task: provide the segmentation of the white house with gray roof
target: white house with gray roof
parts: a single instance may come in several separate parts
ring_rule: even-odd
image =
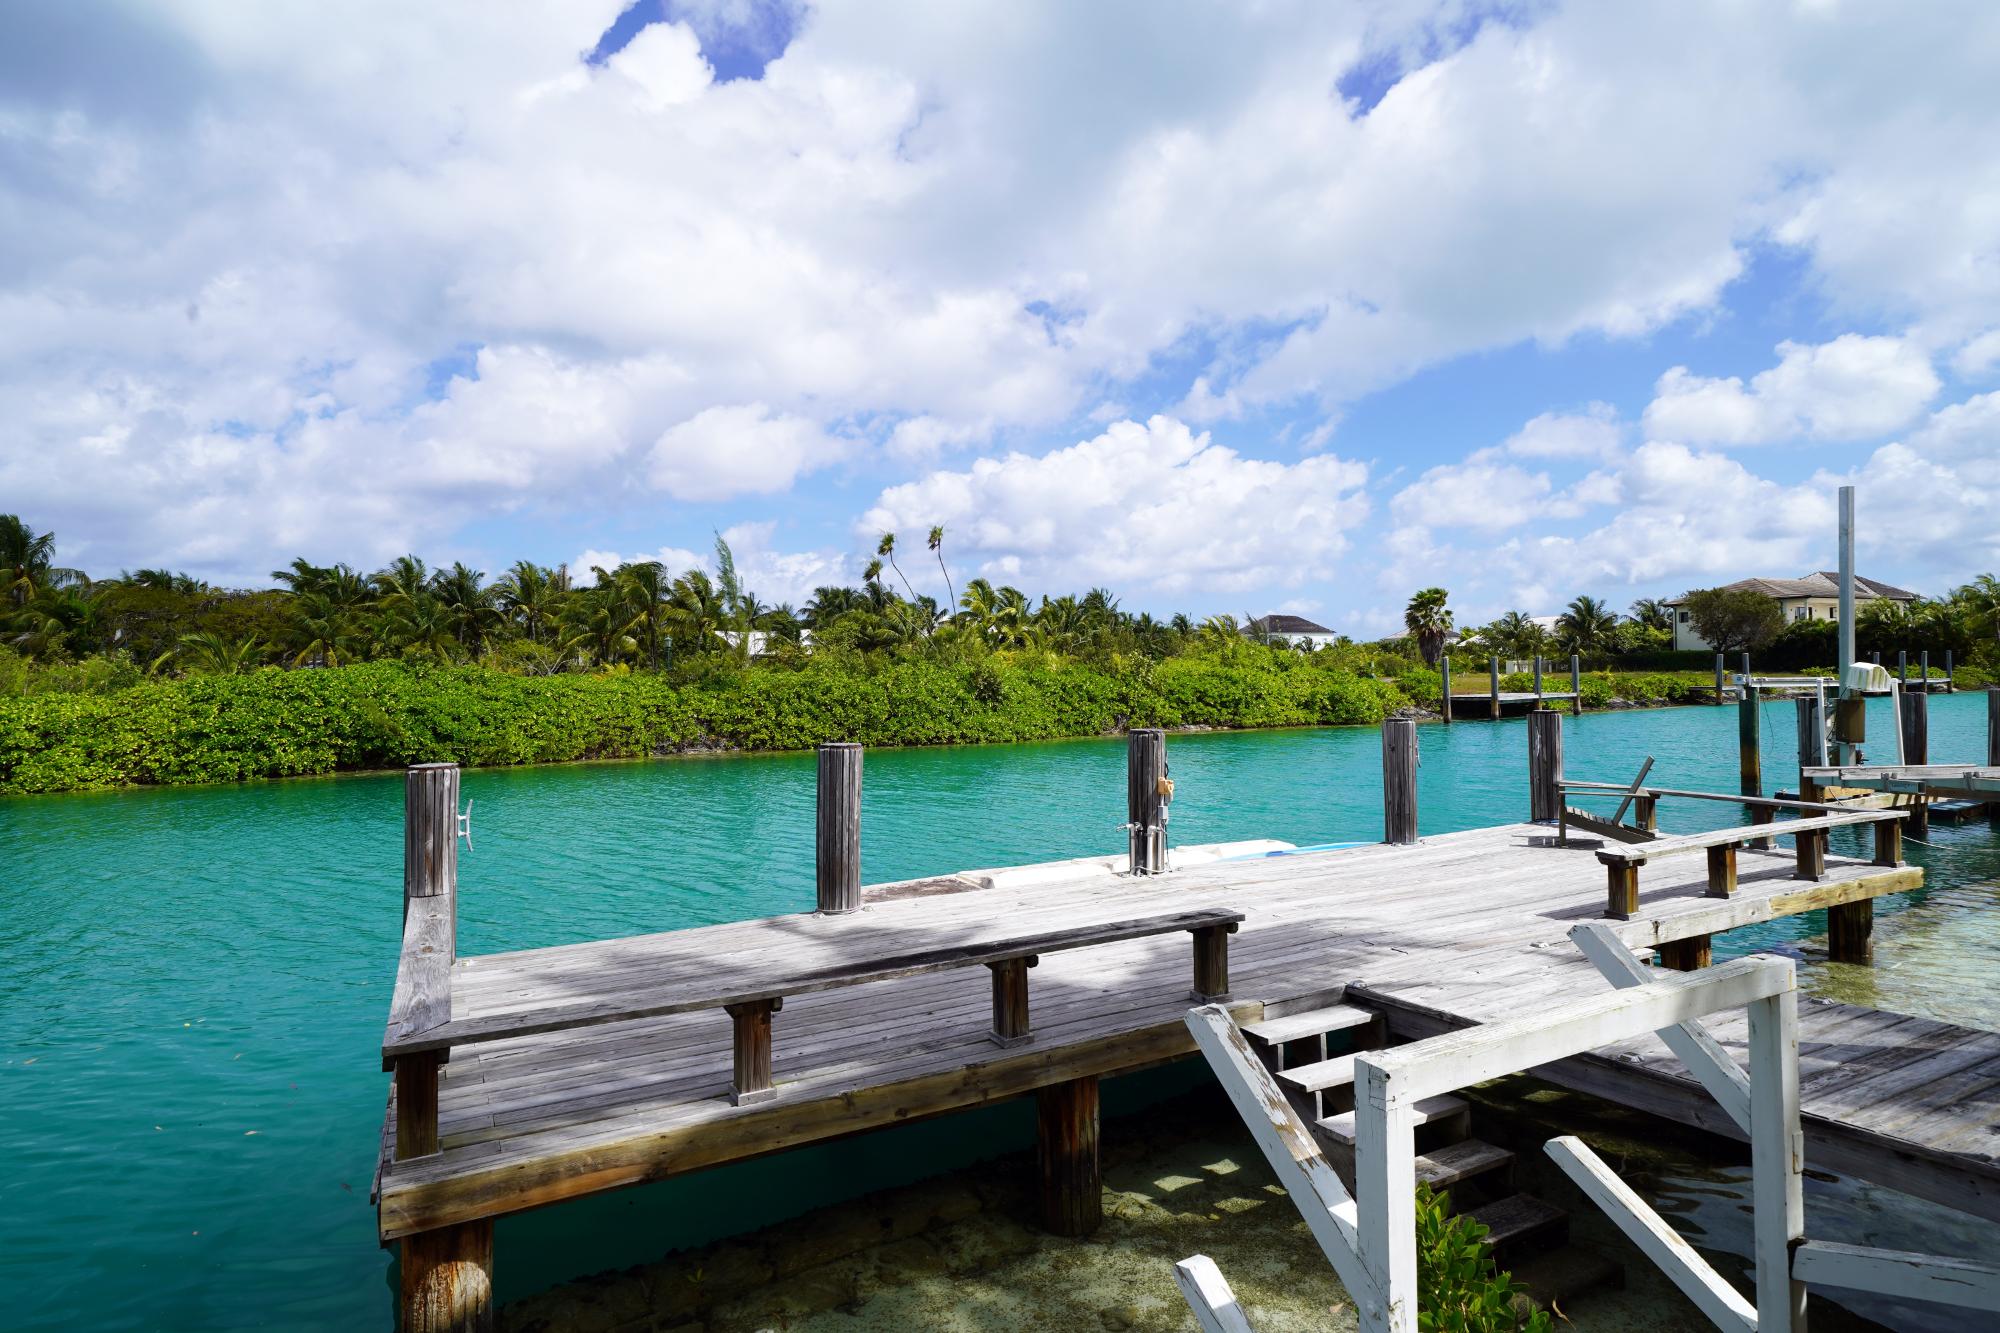
[[[1820,571],[1794,579],[1748,578],[1724,586],[1726,590],[1752,590],[1775,599],[1786,622],[1818,619],[1836,622],[1839,612],[1838,573]],[[1673,649],[1680,650],[1710,650],[1713,646],[1695,632],[1686,605],[1689,594],[1665,602],[1673,617]],[[1855,596],[1857,607],[1877,598],[1899,603],[1910,603],[1920,595],[1885,583],[1855,575]]]

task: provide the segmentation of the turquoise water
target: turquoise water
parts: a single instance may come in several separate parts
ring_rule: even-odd
[[[388,1327],[392,1318],[390,1257],[376,1247],[367,1197],[386,1084],[375,1056],[393,977],[399,923],[401,779],[386,775],[229,787],[0,800],[0,1149],[0,1307],[12,1328],[101,1328]],[[812,759],[789,754],[467,772],[477,850],[462,855],[461,950],[472,954],[709,923],[811,907]],[[506,1298],[1026,1142],[1021,1108],[1009,1105],[502,1221],[497,1279]],[[871,881],[1117,850],[1123,813],[1123,741],[870,753],[864,799],[864,874]],[[1176,843],[1270,836],[1305,844],[1380,837],[1380,743],[1373,729],[1172,736]],[[1813,965],[1809,985],[1868,986],[1884,1006],[1986,1024],[2000,993],[2000,846],[1982,823],[1933,831],[1932,846],[1910,848],[1933,882],[1883,914],[1874,973]],[[1736,782],[1736,710],[1692,708],[1587,715],[1564,726],[1570,776],[1623,780],[1651,753],[1656,783],[1728,791]],[[1525,728],[1521,721],[1421,728],[1420,830],[1434,834],[1526,817]],[[1932,700],[1932,754],[1941,762],[1982,757],[1985,701],[1967,694]],[[1789,702],[1765,708],[1767,790],[1791,783],[1793,712]],[[1720,941],[1719,953],[1799,941],[1825,928],[1812,916]],[[1679,831],[1739,821],[1735,805],[1669,802],[1662,818]]]

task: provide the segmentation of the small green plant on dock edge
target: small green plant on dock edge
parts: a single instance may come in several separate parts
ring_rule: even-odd
[[[1419,1328],[1430,1333],[1553,1333],[1552,1316],[1528,1302],[1523,1286],[1512,1281],[1511,1274],[1499,1271],[1484,1241],[1489,1229],[1468,1215],[1451,1213],[1449,1195],[1433,1191],[1428,1184],[1420,1184],[1416,1201],[1416,1236],[1418,1256]]]

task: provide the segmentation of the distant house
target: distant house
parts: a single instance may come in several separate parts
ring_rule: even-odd
[[[1794,579],[1750,578],[1725,585],[1726,590],[1749,590],[1764,594],[1776,601],[1786,622],[1820,619],[1834,622],[1839,616],[1839,586],[1837,573],[1820,571]],[[1713,648],[1695,632],[1685,605],[1689,594],[1665,602],[1673,617],[1673,648],[1677,650],[1700,650]],[[1891,585],[1855,575],[1856,606],[1877,599],[1906,604],[1918,599],[1918,594]]]
[[[1316,649],[1336,644],[1341,637],[1326,627],[1300,616],[1285,614],[1271,614],[1251,620],[1243,629],[1245,636],[1262,641],[1267,639],[1282,638],[1297,646],[1309,646]]]

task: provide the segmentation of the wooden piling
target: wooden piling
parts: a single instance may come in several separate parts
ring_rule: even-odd
[[[1167,865],[1167,809],[1171,793],[1164,730],[1156,728],[1133,729],[1128,736],[1128,807],[1130,872],[1136,875],[1163,873]]]
[[[1902,764],[1913,766],[1928,764],[1928,695],[1899,691],[1899,723],[1901,727],[1903,746]]]
[[[817,747],[817,816],[816,861],[817,909],[821,915],[847,914],[862,907],[860,830],[863,769],[863,746],[854,743],[830,742]]]
[[[1041,1220],[1045,1229],[1058,1236],[1079,1237],[1095,1233],[1102,1221],[1102,1185],[1099,1156],[1099,1085],[1094,1074],[1043,1087],[1037,1091],[1037,1166]]]
[[[1873,864],[1890,868],[1900,867],[1903,863],[1902,844],[1902,821],[1892,819],[1877,822],[1873,825],[1874,839],[1874,849]]]
[[[1607,865],[1607,902],[1606,915],[1614,919],[1628,920],[1635,916],[1639,909],[1638,872],[1644,862],[1623,862]]]
[[[1033,955],[987,963],[992,975],[992,1028],[990,1039],[1002,1048],[1026,1044],[1031,1038],[1028,970],[1039,962]]]
[[[457,815],[461,773],[457,763],[426,763],[406,768],[404,914],[406,921],[410,899],[450,894],[455,905],[457,876]]]
[[[1987,712],[1986,743],[1986,764],[1990,767],[2000,768],[2000,686],[1989,685],[1986,690]],[[1986,803],[1989,818],[2000,819],[2000,799]]]
[[[1714,657],[1714,704],[1720,707],[1725,701],[1725,662],[1724,653],[1717,651]]]
[[[1829,961],[1867,965],[1872,964],[1872,931],[1874,902],[1871,898],[1829,907],[1827,913]],[[1893,821],[1877,828],[1894,826]]]
[[[1563,773],[1561,714],[1552,710],[1538,709],[1528,714],[1528,747],[1530,790],[1530,821],[1535,822],[1556,822],[1561,815],[1563,796],[1559,786]]]
[[[410,1235],[400,1242],[399,1285],[403,1333],[490,1333],[494,1326],[493,1275],[493,1220],[483,1219]]]
[[[1739,704],[1739,730],[1740,794],[1748,796],[1761,796],[1761,749],[1760,720],[1758,691],[1746,681]]]
[[[1817,784],[1807,781],[1803,771],[1809,767],[1823,765],[1826,761],[1820,750],[1826,736],[1820,695],[1803,695],[1796,700],[1797,712],[1799,767],[1800,771],[1798,787],[1800,800],[1815,801],[1820,799]]]
[[[1580,715],[1583,709],[1581,687],[1580,655],[1572,654],[1570,660],[1570,671],[1573,715]]]
[[[1738,886],[1738,844],[1730,843],[1706,848],[1707,868],[1707,879],[1705,896],[1717,898],[1730,898],[1736,894]]]
[[[1418,816],[1417,791],[1418,741],[1415,721],[1406,719],[1387,719],[1382,726],[1383,795],[1386,843],[1402,845],[1416,843]]]
[[[1501,717],[1500,686],[1500,658],[1494,654],[1490,659],[1490,717],[1497,720]]]
[[[1945,651],[1944,662],[1944,676],[1947,693],[1955,692],[1955,680],[1954,651],[1948,647]]]
[[[1823,829],[1794,834],[1796,864],[1795,877],[1817,881],[1824,878],[1828,839],[1828,831]]]
[[[1226,1002],[1231,998],[1229,991],[1228,944],[1229,936],[1237,931],[1237,926],[1234,922],[1221,925],[1200,927],[1191,932],[1193,939],[1193,983],[1190,996],[1197,1004]]]
[[[1906,684],[1907,680],[1908,655],[1906,650],[1899,649],[1897,655],[1897,667],[1899,682]]]
[[[1447,725],[1453,722],[1451,664],[1448,653],[1440,657],[1441,691],[1441,721]]]
[[[782,1007],[782,998],[773,998],[723,1006],[732,1020],[733,1075],[731,1094],[732,1104],[743,1105],[769,1100],[775,1096],[772,1063],[772,1015]]]
[[[1920,677],[1924,693],[1929,694],[1929,650],[1921,650],[1920,655]]]
[[[1704,969],[1712,964],[1712,936],[1704,934],[1666,942],[1658,945],[1658,954],[1661,965],[1671,970],[1690,971]]]
[[[1544,660],[1538,652],[1533,658],[1533,688],[1536,699],[1536,708],[1543,707],[1543,664]]]

